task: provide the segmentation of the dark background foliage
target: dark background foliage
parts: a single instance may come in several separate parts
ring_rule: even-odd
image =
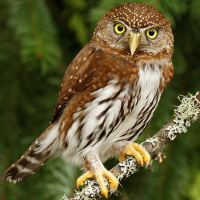
[[[18,158],[47,125],[51,118],[59,88],[59,85],[65,70],[72,59],[84,45],[88,42],[96,23],[106,10],[126,1],[123,0],[44,0],[0,0],[0,177],[9,165]],[[122,183],[123,187],[120,191],[120,196],[112,199],[130,200],[134,199],[147,200],[200,200],[200,127],[197,122],[186,134],[182,135],[177,141],[167,147],[166,152],[167,160],[162,164],[153,163],[152,170],[143,170]],[[199,80],[200,76],[200,53],[199,49],[200,43],[200,0],[149,0],[148,3],[153,5],[163,12],[172,22],[175,38],[175,52],[174,57],[175,77],[163,96],[160,105],[155,114],[151,124],[147,127],[145,137],[153,134],[170,119],[174,106],[178,103],[177,96],[181,94],[193,93],[200,88]],[[59,200],[63,193],[70,194],[75,184],[75,180],[80,171],[67,163],[59,159],[50,160],[36,175],[16,185],[0,180],[0,200],[54,200]],[[112,166],[108,163],[107,167]],[[140,0],[134,2],[141,2]]]

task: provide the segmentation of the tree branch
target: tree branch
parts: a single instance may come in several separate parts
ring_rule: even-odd
[[[194,95],[191,95],[179,97],[180,105],[175,108],[174,113],[173,119],[168,123],[161,129],[152,137],[145,140],[142,144],[145,148],[150,154],[152,159],[154,160],[158,159],[162,159],[161,154],[162,156],[162,151],[165,145],[171,142],[176,139],[176,137],[182,133],[186,133],[188,128],[193,122],[197,121],[200,116],[200,92],[198,92]],[[64,195],[62,200],[96,200],[101,198],[100,191],[96,181],[92,180],[88,180],[85,184],[81,191],[76,191],[72,197],[68,198]],[[126,178],[135,173],[141,167],[137,164],[135,159],[131,157],[127,157],[125,161],[119,163],[110,170],[119,180]],[[113,193],[110,191],[110,195]],[[110,186],[107,184],[108,188]]]

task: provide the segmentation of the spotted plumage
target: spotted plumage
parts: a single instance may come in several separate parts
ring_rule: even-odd
[[[130,142],[135,141],[142,132],[150,120],[157,106],[164,89],[173,76],[173,67],[171,59],[173,51],[173,36],[169,21],[155,9],[145,4],[128,3],[112,9],[105,14],[97,25],[91,40],[79,53],[74,59],[67,69],[63,79],[57,103],[51,123],[48,127],[20,159],[7,170],[5,175],[5,179],[15,182],[21,181],[29,175],[34,173],[41,165],[44,162],[56,154],[60,155],[76,164],[84,165],[88,172],[77,180],[77,185],[83,184],[85,179],[93,177],[97,180],[102,194],[106,197],[108,192],[105,185],[102,180],[105,178],[109,179],[114,190],[116,190],[118,183],[115,177],[106,170],[101,162],[116,154],[120,154],[121,158],[130,154],[134,156],[141,163],[149,163],[149,155],[142,148],[135,145],[130,146]]]

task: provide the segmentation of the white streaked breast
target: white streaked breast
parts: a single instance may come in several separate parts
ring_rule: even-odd
[[[138,115],[142,108],[146,105],[147,108],[150,103],[151,103],[158,90],[160,85],[161,73],[159,68],[157,67],[152,68],[149,66],[145,66],[147,67],[140,68],[139,73],[139,78],[137,86],[135,86],[135,89],[140,87],[141,89],[139,102],[138,100],[137,105],[134,105],[134,109],[133,110],[125,119],[121,124],[113,133],[111,136],[113,141],[119,141],[117,140],[121,137],[119,136],[122,135],[137,122]],[[137,137],[136,136],[133,140],[137,139]]]

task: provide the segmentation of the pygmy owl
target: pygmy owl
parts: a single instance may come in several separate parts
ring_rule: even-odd
[[[76,164],[84,165],[87,172],[77,179],[77,186],[84,184],[84,181],[90,178],[94,178],[97,182],[100,188],[101,194],[106,197],[108,196],[108,190],[105,181],[107,180],[112,190],[115,191],[118,185],[118,181],[116,177],[106,169],[102,163],[112,156],[119,155],[120,160],[125,159],[127,155],[134,156],[140,165],[148,165],[150,161],[150,156],[146,150],[141,146],[134,142],[143,131],[153,114],[157,106],[164,89],[173,76],[173,65],[171,59],[173,52],[173,36],[170,23],[162,14],[152,7],[148,5],[135,3],[127,3],[112,9],[106,13],[98,23],[91,40],[77,55],[67,69],[63,79],[57,103],[52,120],[47,128],[29,148],[22,157],[7,170],[4,178],[12,182],[17,182],[21,181],[34,172],[46,161],[54,155],[58,154]]]

